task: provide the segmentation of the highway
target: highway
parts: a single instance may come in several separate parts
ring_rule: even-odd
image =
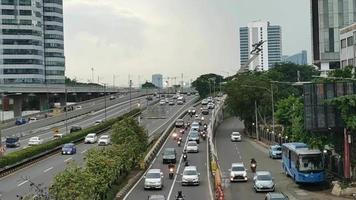
[[[20,147],[16,148],[8,148],[5,154],[19,150],[28,147],[28,142],[31,136],[38,136],[45,141],[53,140],[53,132],[51,129],[54,127],[58,128],[60,133],[66,134],[66,127],[65,122],[62,122],[43,127],[34,130],[30,130],[31,134],[25,136],[20,138],[20,143],[21,143]],[[105,113],[104,109],[99,111],[95,112],[82,116],[68,120],[67,125],[67,134],[69,134],[70,129],[72,125],[78,125],[84,128],[88,127],[94,124],[96,120],[101,120],[105,118]],[[113,105],[107,108],[106,114],[108,119],[116,117],[124,111],[129,111],[129,102],[125,101],[125,102]],[[145,105],[146,101],[145,97],[140,97],[140,98],[132,100],[132,108],[138,108],[137,104]]]
[[[256,200],[265,198],[266,193],[255,193],[252,182],[252,174],[250,170],[250,159],[254,157],[257,161],[257,171],[262,170],[270,171],[275,179],[276,187],[276,191],[285,193],[289,198],[291,200],[301,199],[306,200],[315,200],[317,199],[330,200],[343,199],[332,196],[326,191],[317,191],[323,189],[315,186],[304,187],[300,187],[293,182],[289,177],[286,177],[281,168],[281,160],[268,158],[268,150],[254,141],[246,137],[242,137],[242,142],[230,142],[230,135],[232,131],[239,131],[241,134],[244,127],[242,122],[237,118],[228,118],[216,129],[215,144],[219,158],[218,162],[223,172],[224,191],[226,200]],[[248,171],[249,178],[248,182],[236,182],[230,183],[229,178],[229,170],[232,162],[243,162]]]
[[[38,184],[42,184],[47,187],[50,185],[53,178],[56,174],[64,170],[68,164],[68,163],[73,161],[81,165],[84,163],[85,154],[89,149],[93,148],[97,148],[97,144],[84,144],[82,143],[77,145],[77,154],[73,155],[62,155],[59,153],[49,157],[32,165],[0,179],[0,199],[15,199],[16,195],[24,195],[28,193],[30,188],[28,179]],[[167,114],[172,117],[169,117],[156,126],[146,126],[150,128],[146,129],[150,135],[158,130],[161,125],[165,122],[169,121],[173,117],[176,112],[182,112],[185,108],[184,109],[181,107],[187,107],[194,102],[192,97],[187,97],[187,103],[182,106],[175,105],[176,106],[170,106],[166,105],[162,106],[165,109],[169,110]],[[122,114],[126,112],[128,108],[126,104],[126,109],[118,109],[115,114],[117,116]],[[145,119],[142,119],[142,124],[150,125],[150,122],[146,122]],[[146,106],[143,103],[142,106]]]
[[[155,158],[149,167],[149,169],[153,169],[158,168],[162,170],[164,174],[164,187],[160,190],[144,190],[144,179],[142,176],[140,179],[129,192],[125,197],[124,200],[131,200],[146,199],[149,195],[156,194],[162,194],[168,199],[175,200],[175,196],[178,191],[182,191],[186,199],[204,200],[213,199],[210,195],[209,188],[209,179],[208,181],[209,173],[207,170],[208,161],[207,142],[201,139],[199,146],[199,153],[188,153],[188,161],[191,166],[197,166],[198,171],[200,174],[200,186],[181,186],[181,174],[184,168],[184,163],[182,157],[183,145],[180,147],[178,147],[177,142],[172,139],[172,134],[167,139]],[[168,172],[168,165],[162,163],[162,157],[163,149],[170,147],[175,148],[177,152],[176,174],[173,180],[169,179]],[[185,122],[193,122],[195,117],[191,118],[189,116],[185,116],[184,119]],[[183,144],[186,145],[188,132],[187,130],[183,137]],[[211,111],[209,115],[204,115],[205,121],[209,122]],[[197,112],[201,117],[200,110],[200,106],[196,107]],[[174,129],[171,133],[175,132],[179,132],[180,129]]]

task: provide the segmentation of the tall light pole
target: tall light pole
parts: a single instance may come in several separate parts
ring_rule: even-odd
[[[104,107],[105,119],[106,122],[107,118],[107,100],[106,95],[107,97],[106,92],[106,85],[104,82]]]
[[[258,107],[257,109],[257,103],[255,99],[255,118],[256,132],[256,137],[259,142],[259,138],[258,125],[258,116],[257,111]]]
[[[68,109],[67,104],[68,98],[66,84],[65,87],[65,130],[66,128],[65,133],[68,134],[68,122],[67,124],[68,118]]]
[[[92,72],[92,83],[94,83],[94,68],[92,66],[91,70]]]
[[[132,84],[132,80],[129,80],[129,106],[130,106],[129,110],[131,111],[131,105],[132,101],[131,103],[132,99],[131,92]]]

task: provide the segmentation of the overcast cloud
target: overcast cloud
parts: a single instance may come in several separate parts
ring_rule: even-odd
[[[114,74],[116,78],[116,84],[127,85],[129,73],[135,84],[141,81],[150,80],[153,73],[161,73],[167,77],[180,77],[182,72],[186,80],[195,78],[201,74],[213,72],[226,76],[228,71],[231,75],[239,67],[239,47],[238,30],[240,26],[246,26],[248,22],[260,19],[269,21],[273,24],[281,25],[283,34],[283,54],[294,54],[306,48],[310,56],[311,39],[310,22],[310,9],[309,0],[64,0],[65,28],[65,47],[67,74],[71,79],[75,77],[81,81],[87,81],[91,79],[91,68],[94,68],[95,81],[99,78],[101,82],[112,84]]]

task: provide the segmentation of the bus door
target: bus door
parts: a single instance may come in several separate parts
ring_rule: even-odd
[[[288,162],[289,168],[290,170],[291,166],[291,160],[292,162],[291,152],[292,151],[288,150],[288,156],[289,160],[288,158],[289,164]]]

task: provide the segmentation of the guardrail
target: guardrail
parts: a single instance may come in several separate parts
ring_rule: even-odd
[[[12,165],[10,165],[0,169],[0,177],[3,177],[9,174],[13,173],[13,172],[37,162],[55,154],[59,152],[63,146],[64,145],[60,145],[52,149],[45,151],[41,153],[25,159]],[[97,134],[100,134],[106,132],[110,129],[112,125],[108,125],[108,126],[103,128],[103,129],[96,131]],[[85,137],[86,136],[79,138],[72,141],[71,142],[75,143],[79,143],[83,141]],[[135,117],[141,114],[141,110],[137,112],[132,114],[131,117]],[[85,130],[86,129],[82,130],[85,131]]]
[[[226,98],[224,95],[220,102],[216,106],[212,114],[211,122],[208,126],[208,137],[209,142],[208,149],[209,153],[210,169],[214,178],[215,199],[222,200],[224,199],[224,196],[222,184],[222,176],[221,169],[218,162],[218,158],[213,140],[217,126],[223,121],[223,114],[224,102]]]

